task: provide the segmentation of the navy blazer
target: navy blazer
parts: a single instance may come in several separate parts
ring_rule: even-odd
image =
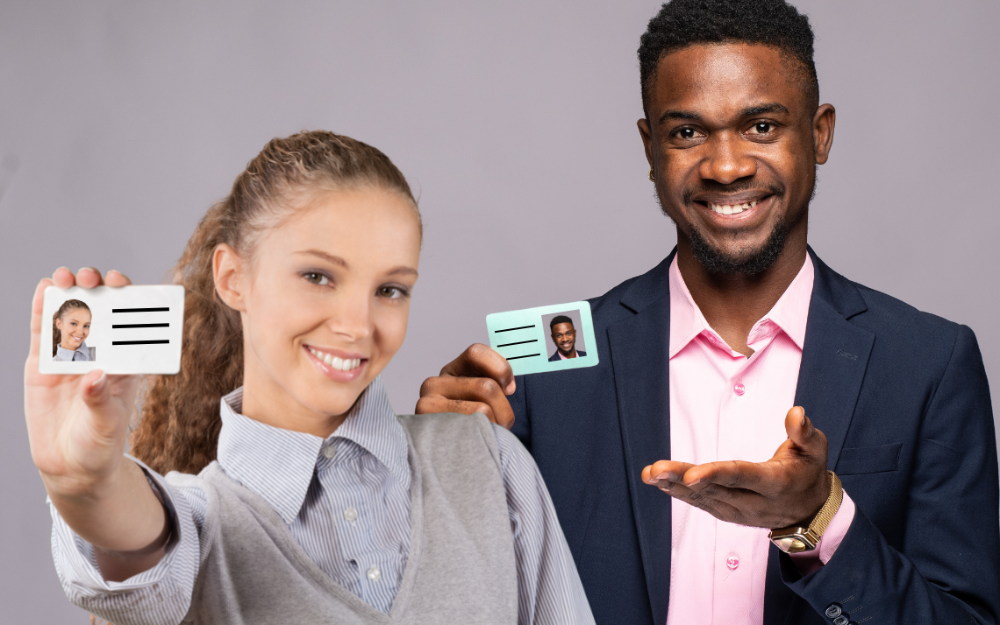
[[[836,471],[857,507],[856,516],[832,560],[818,571],[802,577],[786,555],[771,546],[765,589],[764,624],[832,624],[838,609],[852,621],[879,624],[997,623],[1000,606],[1000,541],[997,457],[990,394],[980,351],[972,331],[845,279],[821,262],[810,249],[816,271],[795,401],[828,437],[828,467]],[[668,270],[673,253],[652,270],[591,301],[600,365],[517,378],[517,391],[510,398],[517,419],[512,429],[534,456],[549,489],[598,624],[663,625],[667,617],[671,566],[671,497],[640,481],[642,467],[670,456],[668,357],[669,317]]]
[[[550,362],[557,362],[561,360],[558,351],[558,347],[557,350],[548,360]],[[578,357],[586,357],[586,351],[576,350]]]

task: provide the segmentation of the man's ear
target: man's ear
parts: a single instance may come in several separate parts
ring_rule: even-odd
[[[827,161],[832,145],[834,132],[836,112],[832,104],[823,104],[818,108],[813,120],[814,151],[816,164],[823,165]]]
[[[213,253],[213,274],[216,291],[225,304],[239,312],[244,312],[246,308],[245,301],[245,265],[234,249],[227,244],[223,243],[216,247]]]
[[[652,131],[649,123],[646,118],[641,118],[637,121],[637,125],[642,140],[647,161],[655,176],[655,170],[656,168],[652,152],[652,140],[653,142]]]

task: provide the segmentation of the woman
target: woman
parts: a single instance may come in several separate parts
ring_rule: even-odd
[[[212,208],[199,225],[173,274],[187,288],[181,373],[148,379],[141,399],[142,415],[130,441],[135,460],[123,455],[138,379],[126,376],[41,376],[37,370],[41,300],[46,285],[93,287],[103,282],[97,270],[59,271],[36,290],[26,385],[26,410],[32,453],[53,504],[55,561],[67,595],[78,605],[114,623],[589,623],[593,620],[552,505],[533,461],[517,440],[479,415],[394,416],[378,376],[403,342],[418,265],[422,224],[406,179],[381,151],[328,132],[310,132],[271,141],[238,178],[229,197]],[[108,286],[129,284],[123,274],[108,272]]]
[[[90,309],[85,302],[75,299],[71,299],[64,302],[53,316],[53,361],[96,361],[96,348],[86,346],[85,340],[89,335],[92,317]]]

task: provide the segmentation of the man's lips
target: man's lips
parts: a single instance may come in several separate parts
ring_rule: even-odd
[[[695,203],[699,204],[716,215],[728,217],[740,216],[746,218],[750,214],[770,205],[773,195],[749,194],[742,194],[735,196],[694,198]]]

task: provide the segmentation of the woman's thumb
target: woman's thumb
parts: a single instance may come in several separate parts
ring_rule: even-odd
[[[110,391],[107,376],[103,370],[93,370],[83,377],[82,381],[83,387],[83,397],[84,401],[92,410],[101,407],[107,402],[110,397]]]

